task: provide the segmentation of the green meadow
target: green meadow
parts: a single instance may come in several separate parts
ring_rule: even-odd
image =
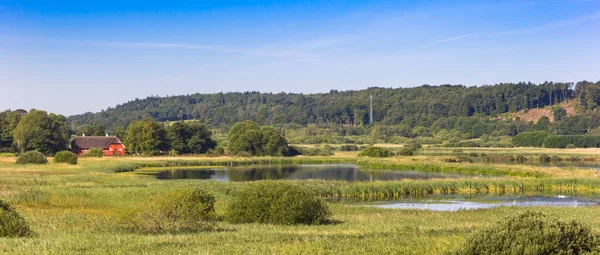
[[[595,231],[600,231],[600,207],[508,207],[450,212],[374,208],[351,202],[326,202],[332,212],[333,224],[310,226],[306,225],[286,226],[259,224],[231,224],[224,221],[217,222],[217,231],[174,234],[138,234],[125,229],[119,221],[124,214],[136,209],[150,197],[190,187],[204,187],[216,196],[216,212],[223,216],[235,190],[249,183],[194,180],[159,180],[150,175],[139,172],[141,167],[192,166],[222,166],[260,164],[300,164],[347,163],[377,169],[415,170],[466,173],[495,176],[491,178],[356,182],[308,180],[296,182],[309,188],[317,196],[328,198],[386,199],[435,194],[515,194],[533,192],[538,193],[600,195],[600,181],[594,178],[592,168],[556,167],[543,167],[514,164],[464,163],[448,163],[443,160],[445,156],[418,156],[410,158],[399,157],[386,159],[357,158],[353,153],[339,153],[331,157],[253,158],[162,157],[80,158],[78,166],[50,163],[46,165],[16,165],[13,157],[0,158],[0,198],[11,203],[29,223],[36,235],[23,238],[0,238],[0,252],[6,254],[278,254],[440,254],[455,251],[464,245],[465,239],[476,231],[488,227],[505,217],[530,210],[548,213],[562,220],[575,220],[587,224]],[[592,151],[582,151],[581,155],[594,155]],[[532,151],[531,161],[536,157]]]

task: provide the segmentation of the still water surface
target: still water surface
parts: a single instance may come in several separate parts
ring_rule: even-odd
[[[327,180],[337,180],[358,182],[363,181],[388,180],[401,180],[410,179],[414,180],[423,179],[469,178],[476,177],[467,175],[451,174],[409,170],[404,171],[392,170],[370,170],[360,168],[354,165],[340,164],[328,164],[326,165],[266,165],[208,169],[204,168],[196,169],[192,168],[168,169],[157,174],[155,178],[168,180],[173,179],[189,179],[212,180],[238,182],[264,180],[306,180],[310,179]]]
[[[429,199],[397,201],[379,202],[370,206],[381,208],[398,209],[418,209],[438,211],[450,211],[491,208],[502,206],[517,206],[521,207],[542,206],[569,207],[594,206],[600,205],[600,199],[596,198],[586,198],[558,195],[556,196],[520,196],[516,197],[502,196],[494,196],[483,199],[463,199],[459,198],[439,199]]]

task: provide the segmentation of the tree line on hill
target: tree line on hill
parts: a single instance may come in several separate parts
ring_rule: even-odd
[[[565,83],[546,83],[539,85],[524,83],[477,87],[451,86],[426,86],[404,89],[392,89],[372,88],[365,90],[306,95],[298,94],[264,94],[252,92],[158,98],[139,100],[86,117],[82,115],[68,117],[37,110],[20,110],[0,112],[0,151],[20,152],[30,150],[39,150],[46,154],[51,154],[68,148],[71,135],[98,135],[111,134],[123,139],[130,152],[142,154],[171,153],[184,154],[205,153],[212,150],[223,151],[223,145],[229,145],[236,153],[241,151],[257,155],[283,155],[297,153],[280,146],[288,142],[313,144],[324,143],[338,144],[397,143],[416,142],[422,144],[442,144],[446,146],[467,146],[473,143],[462,141],[476,138],[482,141],[476,146],[492,146],[503,147],[512,145],[509,138],[525,132],[543,131],[552,135],[600,135],[600,83],[578,82],[577,84]],[[198,116],[200,120],[164,123],[160,121],[171,119],[165,115],[143,114],[145,118],[139,121],[134,113],[150,109],[169,108],[172,101],[188,100],[180,106],[190,105],[201,106],[217,97],[216,103],[205,109],[207,114]],[[524,121],[502,113],[530,107],[541,107],[553,104],[552,120],[544,115],[537,121]],[[266,147],[248,147],[238,151],[231,136],[224,135],[238,126],[235,122],[254,130],[243,136],[255,142],[264,141]],[[368,111],[359,99],[367,99],[370,92],[386,104],[375,105],[376,123],[367,125],[368,115],[348,115],[361,109]],[[578,114],[568,115],[560,103],[567,99],[572,100],[570,105],[575,105]],[[265,118],[257,118],[256,108],[269,108]],[[282,117],[281,121],[271,121],[274,114],[293,115],[293,118]],[[97,122],[95,116],[105,116],[104,120],[115,120],[116,124]],[[228,107],[237,110],[225,116],[216,113]],[[119,118],[120,113],[134,117]],[[250,120],[254,125],[247,124],[245,120]]]
[[[234,93],[201,94],[161,97],[149,97],[145,99],[137,99],[100,112],[70,116],[69,120],[73,129],[80,129],[86,126],[104,126],[109,129],[128,126],[132,121],[150,118],[160,122],[186,120],[199,120],[212,128],[221,127],[228,128],[241,121],[251,120],[261,125],[296,124],[301,126],[331,124],[360,126],[369,124],[369,95],[373,95],[374,122],[387,125],[410,125],[423,119],[433,119],[455,117],[486,116],[494,116],[504,113],[558,104],[566,100],[582,97],[582,105],[588,109],[595,109],[600,102],[600,82],[593,83],[585,81],[575,83],[560,83],[546,82],[541,84],[525,83],[503,83],[491,86],[469,87],[459,85],[423,86],[411,88],[380,88],[376,87],[355,91],[341,91],[333,90],[328,93],[310,94],[278,93],[278,94],[254,92]]]

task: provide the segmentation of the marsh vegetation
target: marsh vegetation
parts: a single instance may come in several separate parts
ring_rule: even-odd
[[[451,195],[515,197],[524,196],[573,196],[587,198],[593,201],[600,195],[600,181],[593,176],[594,168],[576,164],[558,167],[540,164],[540,154],[565,158],[576,156],[585,159],[594,159],[595,149],[565,152],[559,149],[520,149],[498,151],[467,148],[457,153],[450,148],[425,148],[419,150],[420,155],[409,157],[398,156],[387,158],[358,157],[358,151],[336,151],[335,155],[324,157],[124,157],[80,157],[77,165],[58,163],[18,165],[14,157],[0,158],[0,194],[27,224],[29,234],[21,238],[0,238],[0,252],[14,254],[47,253],[191,253],[243,253],[247,254],[284,253],[343,253],[354,254],[377,253],[432,254],[460,252],[474,231],[487,231],[506,216],[534,211],[550,215],[563,222],[577,221],[592,234],[600,231],[599,206],[564,207],[544,206],[497,206],[478,210],[435,211],[428,209],[390,209],[366,206],[365,203],[385,204]],[[361,179],[353,181],[341,180],[273,180],[228,182],[194,179],[159,180],[154,176],[166,167],[181,169],[195,168],[197,172],[209,169],[239,169],[242,174],[251,168],[284,170],[286,164],[352,164],[353,171],[368,169],[373,175],[402,173],[407,170],[417,170],[434,176],[448,174],[449,178],[382,180]],[[467,156],[473,152],[499,157],[524,155],[529,165],[505,162],[466,161],[461,163],[445,162],[445,158]],[[560,161],[566,165],[572,161]]]

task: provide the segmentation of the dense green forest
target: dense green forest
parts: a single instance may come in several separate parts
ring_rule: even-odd
[[[204,153],[211,149],[221,150],[231,141],[230,129],[234,124],[249,120],[256,126],[270,126],[251,131],[262,136],[267,149],[261,148],[254,154],[288,154],[279,144],[317,144],[321,143],[338,144],[399,143],[437,144],[452,147],[507,147],[512,146],[597,147],[596,138],[600,133],[600,82],[594,83],[584,81],[576,83],[557,83],[547,82],[542,84],[520,83],[478,87],[453,86],[449,85],[408,88],[371,88],[359,91],[332,92],[321,94],[268,94],[258,92],[206,94],[138,99],[101,112],[65,117],[36,110],[7,110],[0,113],[0,151],[18,151],[38,150],[50,155],[67,148],[71,134],[103,135],[107,133],[118,136],[128,145],[130,152],[150,154],[168,151],[179,153]],[[537,108],[545,108],[546,115],[522,121],[518,114]],[[374,123],[369,125],[369,97],[372,93],[374,98]],[[286,139],[285,143],[278,140],[279,134]],[[192,122],[178,122],[183,120],[196,120]],[[157,144],[148,144],[146,138]]]
[[[295,124],[306,126],[310,124],[338,124],[359,126],[369,123],[369,95],[373,94],[374,122],[389,125],[406,124],[410,126],[423,119],[436,119],[442,117],[467,117],[476,115],[489,116],[526,109],[543,107],[581,96],[587,107],[588,98],[591,105],[599,103],[598,90],[593,91],[586,88],[593,84],[596,88],[600,85],[584,81],[576,83],[559,83],[547,82],[542,84],[522,83],[504,83],[491,86],[469,87],[459,85],[423,86],[412,88],[372,88],[356,91],[339,91],[333,90],[328,93],[315,94],[271,93],[247,92],[239,93],[198,94],[163,97],[149,97],[145,99],[137,99],[97,113],[88,113],[68,117],[73,129],[78,129],[88,125],[101,125],[111,130],[118,126],[128,126],[131,121],[151,118],[157,121],[198,120],[212,127],[230,127],[237,122],[251,119],[260,125]]]

